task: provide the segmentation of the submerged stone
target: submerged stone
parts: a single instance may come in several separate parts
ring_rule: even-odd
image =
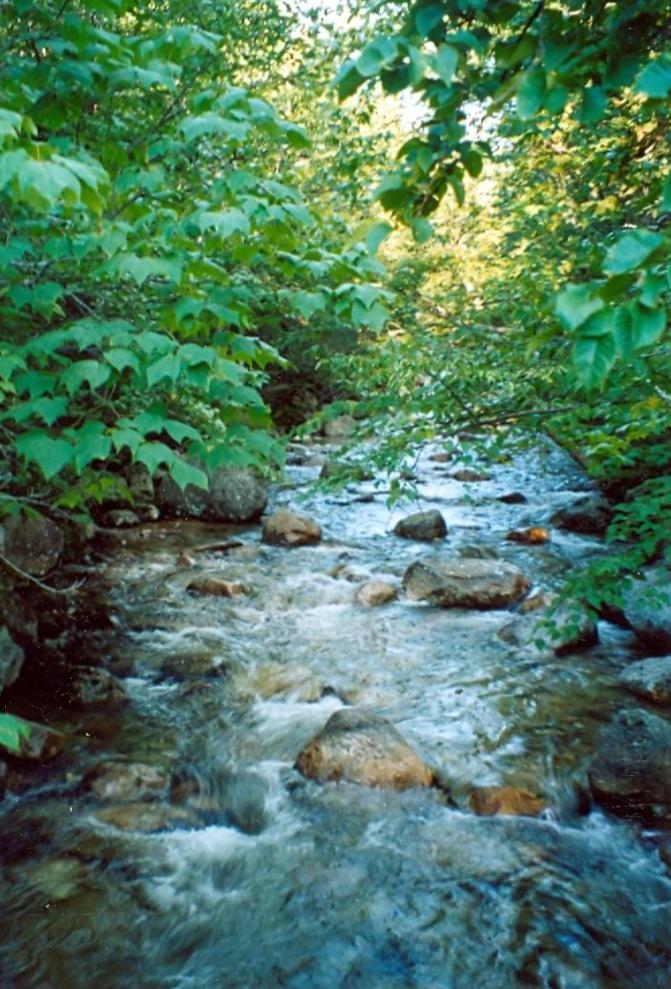
[[[469,796],[469,806],[478,816],[493,816],[497,815],[512,816],[539,816],[548,806],[547,801],[524,789],[507,786],[477,787]]]
[[[403,538],[427,541],[444,538],[447,533],[447,527],[443,515],[436,509],[414,513],[400,520],[394,528],[394,533]]]
[[[530,589],[531,581],[517,567],[501,561],[493,560],[467,559],[443,561],[436,559],[421,559],[412,564],[407,570],[403,579],[404,588],[410,598],[449,608],[461,608],[488,609],[505,608],[519,600]]]
[[[265,520],[263,524],[262,538],[264,542],[273,545],[293,547],[316,544],[321,540],[322,534],[321,528],[315,521],[308,517],[287,509],[281,509]]]

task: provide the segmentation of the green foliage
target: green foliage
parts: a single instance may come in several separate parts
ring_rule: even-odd
[[[327,214],[313,215],[293,182],[295,157],[311,144],[304,127],[283,117],[262,95],[250,92],[245,79],[272,66],[297,25],[272,2],[261,16],[251,3],[236,4],[196,5],[187,24],[181,4],[150,5],[140,0],[73,0],[64,6],[47,0],[12,0],[0,10],[0,210],[4,219],[0,253],[0,429],[19,487],[41,476],[63,493],[95,490],[90,473],[110,467],[120,458],[170,470],[179,485],[206,481],[185,459],[196,457],[207,464],[278,465],[282,459],[282,446],[271,434],[270,412],[260,395],[272,363],[282,362],[276,348],[263,341],[265,323],[275,318],[306,320],[318,313],[358,327],[381,327],[386,317],[383,291],[368,282],[381,272],[364,246],[346,247],[346,226],[334,237]]]

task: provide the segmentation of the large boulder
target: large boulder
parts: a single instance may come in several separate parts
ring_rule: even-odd
[[[602,496],[587,495],[580,498],[572,504],[561,509],[552,516],[551,522],[555,527],[580,534],[602,536],[605,532],[612,519],[612,509],[610,503]]]
[[[428,787],[434,783],[434,775],[432,771],[389,721],[372,713],[354,708],[343,708],[332,715],[324,727],[300,753],[295,766],[305,777],[321,782],[345,780],[373,787],[384,787],[400,790],[415,787]]]
[[[40,515],[29,516],[15,515],[5,520],[0,528],[0,548],[4,556],[19,569],[33,576],[42,577],[46,575],[56,567],[64,550],[64,537],[62,529],[48,518]]]
[[[443,515],[436,509],[414,513],[400,520],[394,528],[394,534],[404,538],[428,541],[445,538],[447,531],[447,527]]]
[[[281,509],[263,521],[262,542],[274,545],[293,547],[316,544],[321,540],[322,532],[321,528],[315,521],[308,517],[287,509]]]
[[[164,516],[202,519],[222,522],[241,523],[258,520],[265,508],[268,498],[268,488],[263,478],[251,469],[219,468],[208,475],[208,490],[189,484],[182,491],[169,474],[164,474],[158,484],[156,493],[157,503]]]
[[[626,667],[619,677],[620,684],[633,693],[653,703],[664,705],[671,705],[671,656],[664,656],[650,658],[635,662]]]
[[[597,799],[614,812],[629,816],[647,818],[671,818],[671,723],[642,709],[620,711],[602,735],[598,750],[589,769],[589,780],[592,791]]]
[[[404,574],[403,585],[409,598],[448,608],[463,608],[488,609],[505,608],[519,600],[530,589],[531,581],[516,566],[497,560],[465,559],[443,561],[436,559],[420,559],[412,564]]]
[[[24,659],[24,651],[15,643],[6,627],[0,626],[0,694],[3,689],[12,685],[17,679],[22,667]]]
[[[625,593],[624,615],[637,636],[655,652],[664,653],[671,651],[671,573],[660,568],[648,571],[643,580],[634,582]]]

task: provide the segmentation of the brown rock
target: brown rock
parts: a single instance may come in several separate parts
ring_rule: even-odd
[[[130,801],[156,800],[164,796],[167,790],[168,782],[167,777],[156,767],[141,763],[128,763],[109,761],[94,766],[86,773],[82,782],[84,787],[101,800]]]
[[[400,520],[394,528],[394,533],[402,538],[429,541],[445,538],[447,531],[447,527],[443,515],[436,509],[414,513]]]
[[[449,462],[453,459],[453,454],[443,451],[439,451],[429,456],[429,460],[433,462],[442,464]]]
[[[345,780],[373,787],[385,787],[400,790],[408,788],[432,786],[435,775],[389,721],[374,714],[354,708],[343,708],[332,715],[324,727],[308,744],[297,757],[296,768],[306,777],[321,782]]]
[[[523,789],[507,786],[495,787],[479,787],[472,791],[469,800],[469,805],[472,811],[480,816],[506,815],[511,816],[538,816],[548,807],[548,803],[543,799]]]
[[[376,607],[381,606],[395,600],[398,596],[398,592],[392,585],[385,581],[377,579],[374,579],[362,585],[357,591],[355,597],[355,602],[366,607]]]
[[[410,599],[421,600],[443,607],[486,609],[506,608],[524,595],[532,582],[518,569],[510,564],[495,560],[467,559],[442,561],[435,559],[425,559],[414,562],[405,573],[402,583]]]
[[[59,526],[44,516],[25,517],[16,515],[8,518],[0,528],[0,536],[4,530],[3,554],[8,560],[22,570],[34,576],[43,577],[57,566],[64,548],[64,536]]]
[[[103,808],[96,813],[96,818],[102,822],[127,831],[138,831],[148,833],[197,826],[198,820],[197,816],[186,809],[162,804],[129,803]]]
[[[351,415],[343,414],[325,423],[323,427],[323,435],[328,438],[341,439],[346,438],[352,435],[356,429],[356,421]]]
[[[524,600],[519,607],[519,614],[527,614],[542,609],[548,608],[552,603],[555,596],[547,592],[539,592]]]
[[[510,541],[521,543],[527,545],[536,545],[546,543],[551,540],[551,533],[545,528],[536,526],[520,530],[513,530],[507,533],[505,538]]]
[[[491,474],[485,472],[481,472],[468,468],[457,470],[451,475],[453,479],[463,482],[467,482],[469,483],[487,481],[491,480],[492,476]]]
[[[202,576],[195,579],[189,583],[186,589],[189,593],[204,596],[216,596],[229,598],[248,593],[246,587],[241,583],[228,581],[222,578]]]
[[[272,545],[278,545],[292,547],[317,544],[322,538],[322,529],[314,520],[287,509],[281,509],[265,520],[263,524],[262,540]]]
[[[106,670],[100,668],[84,667],[74,667],[72,671],[72,677],[69,687],[69,702],[85,706],[116,705],[125,703],[128,699],[128,695],[119,679]]]

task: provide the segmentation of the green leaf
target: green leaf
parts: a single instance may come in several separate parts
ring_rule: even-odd
[[[580,382],[589,389],[602,385],[614,363],[616,356],[616,349],[615,340],[611,334],[599,336],[580,337],[574,342],[572,357]]]
[[[105,354],[105,360],[120,373],[129,367],[138,374],[141,372],[141,364],[137,355],[132,351],[126,348],[114,348]]]
[[[636,81],[635,91],[655,99],[666,99],[671,91],[671,55],[664,54],[656,60],[649,62],[640,73]]]
[[[153,388],[158,382],[167,377],[174,383],[179,375],[181,368],[181,359],[179,354],[165,354],[147,368],[147,383],[149,388]]]
[[[641,266],[663,242],[663,238],[660,234],[644,229],[638,229],[623,234],[618,239],[608,250],[603,267],[604,272],[609,275],[615,275],[625,273]]]
[[[634,303],[631,308],[633,342],[636,349],[640,349],[651,346],[659,341],[666,328],[667,314],[665,309],[650,310]]]
[[[85,384],[92,390],[104,385],[111,376],[111,370],[110,366],[95,360],[90,359],[79,361],[74,363],[61,374],[60,381],[62,385],[71,396]]]
[[[90,421],[78,430],[69,430],[68,435],[73,439],[75,446],[75,455],[74,460],[75,466],[79,472],[95,460],[105,460],[110,456],[112,449],[112,440],[108,433],[104,424],[100,422]]]
[[[182,443],[186,439],[191,439],[197,441],[202,439],[200,433],[193,427],[185,423],[171,419],[167,419],[163,424],[163,429],[176,443]]]
[[[446,85],[450,85],[458,65],[459,55],[458,51],[450,45],[445,44],[441,44],[438,48],[433,60],[433,66],[438,75]]]
[[[430,4],[422,6],[415,10],[414,17],[415,25],[418,33],[424,38],[428,37],[431,33],[441,22],[446,11],[444,5],[440,3],[430,3]]]
[[[363,83],[365,79],[359,72],[356,67],[354,60],[348,60],[342,65],[335,78],[334,84],[338,93],[339,99],[343,100],[354,93]]]
[[[555,312],[568,329],[573,330],[580,326],[593,314],[604,308],[604,301],[594,294],[593,286],[586,284],[569,284],[555,297]]]
[[[234,208],[229,210],[212,212],[204,211],[198,215],[198,226],[203,233],[213,228],[220,237],[228,237],[236,233],[249,234],[251,229],[248,217],[240,209]]]
[[[2,712],[0,715],[0,746],[12,754],[18,756],[22,754],[23,748],[22,741],[30,737],[31,731],[31,724],[16,716]]]
[[[365,46],[355,64],[356,70],[362,77],[367,78],[376,75],[383,69],[393,64],[397,56],[397,43],[391,38],[379,36]]]
[[[587,125],[592,125],[600,121],[603,117],[605,113],[607,105],[607,98],[603,87],[592,85],[583,89],[583,96],[578,116],[580,121]]]
[[[419,244],[424,244],[430,239],[433,234],[433,226],[425,217],[418,217],[412,220],[412,231],[415,242]]]
[[[661,212],[667,212],[671,211],[671,173],[665,177],[662,189],[662,193]]]
[[[163,443],[159,442],[144,442],[138,448],[135,453],[135,461],[144,464],[152,475],[155,473],[159,466],[164,465],[170,469],[177,459],[173,451]]]
[[[178,485],[182,492],[189,483],[205,490],[208,490],[208,480],[207,476],[203,471],[180,458],[175,458],[170,467],[170,474],[172,478]]]
[[[516,96],[517,100],[517,112],[520,120],[528,120],[534,117],[543,106],[546,94],[546,79],[544,70],[540,68],[532,68],[521,75],[517,88]]]
[[[61,472],[64,468],[72,463],[74,455],[74,450],[70,443],[61,438],[53,439],[41,431],[31,431],[20,436],[16,439],[15,446],[20,455],[29,463],[34,463],[38,466],[45,478],[49,480]]]

